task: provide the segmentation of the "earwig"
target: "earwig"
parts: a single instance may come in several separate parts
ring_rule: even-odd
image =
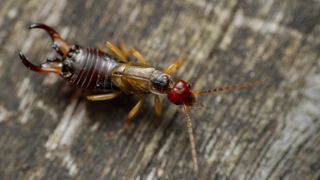
[[[48,59],[39,66],[32,64],[20,51],[19,56],[25,66],[31,70],[41,73],[53,73],[57,74],[74,86],[82,89],[91,90],[94,92],[104,92],[106,93],[86,96],[88,100],[96,101],[109,100],[117,97],[122,93],[138,95],[139,101],[128,114],[128,119],[126,124],[130,123],[141,107],[143,103],[145,94],[154,94],[155,112],[159,117],[161,113],[161,108],[160,95],[166,95],[169,101],[176,105],[180,105],[185,115],[185,122],[188,133],[191,148],[193,163],[193,169],[198,172],[198,163],[196,154],[195,141],[193,136],[191,119],[189,113],[189,107],[195,104],[195,95],[222,92],[228,90],[233,90],[247,88],[255,86],[261,82],[259,81],[249,82],[236,85],[232,85],[215,88],[207,90],[192,90],[189,84],[182,80],[173,81],[170,74],[178,70],[181,64],[181,60],[178,60],[164,69],[159,70],[149,65],[141,54],[136,50],[132,48],[129,51],[122,42],[118,47],[107,41],[105,45],[108,50],[108,53],[99,48],[84,48],[76,44],[72,45],[66,42],[61,37],[54,29],[44,24],[40,24],[36,23],[31,25],[29,29],[37,28],[45,30],[49,35],[53,41],[52,48],[57,52],[58,56],[54,59]],[[131,62],[133,56],[139,62],[133,63]]]

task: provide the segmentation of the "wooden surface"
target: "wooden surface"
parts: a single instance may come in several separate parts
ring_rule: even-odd
[[[206,1],[202,0],[154,1],[141,0],[51,1],[40,0],[26,1],[0,0],[0,179],[205,179],[320,179],[320,63],[319,59],[320,41],[320,2],[313,0],[258,1],[254,0]],[[43,22],[56,28],[68,41],[87,46],[94,46],[107,40],[124,40],[128,46],[138,48],[153,66],[165,67],[175,58],[182,55],[188,57],[176,77],[192,82],[194,89],[201,89],[251,80],[261,79],[266,80],[264,84],[255,88],[212,95],[203,95],[198,99],[206,106],[199,110],[193,110],[191,114],[194,129],[200,168],[199,174],[193,174],[190,149],[182,114],[180,108],[170,104],[163,98],[163,115],[159,121],[154,117],[151,97],[144,105],[134,124],[126,131],[121,130],[126,114],[136,101],[135,96],[124,96],[110,102],[87,102],[79,91],[70,87],[54,75],[41,75],[27,70],[18,59],[18,53],[21,49],[34,63],[39,63],[45,59],[48,54],[53,55],[47,34],[38,30],[28,31],[25,27],[32,22]]]

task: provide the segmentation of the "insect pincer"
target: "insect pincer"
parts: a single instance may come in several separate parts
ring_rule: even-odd
[[[60,34],[57,32],[52,28],[44,24],[38,23],[34,23],[29,26],[29,29],[34,29],[36,28],[45,30],[48,33],[52,40],[53,41],[52,48],[57,51],[58,54],[62,56],[65,56],[69,50],[71,46],[61,38]]]
[[[52,47],[61,57],[65,57],[69,51],[71,47],[68,43],[64,41],[58,33],[52,28],[44,24],[38,23],[34,23],[29,26],[29,29],[34,29],[36,28],[45,30],[48,33],[51,38],[53,42]],[[37,72],[52,72],[57,74],[61,74],[62,61],[60,57],[56,57],[55,59],[51,59],[47,58],[46,62],[43,63],[39,66],[33,64],[26,58],[22,52],[19,52],[19,56],[25,66],[30,69]]]

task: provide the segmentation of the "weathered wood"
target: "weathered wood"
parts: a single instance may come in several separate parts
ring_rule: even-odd
[[[110,0],[106,1],[46,1],[42,0],[26,1],[1,0],[0,6],[0,173],[2,179],[156,179],[297,179],[320,179],[320,65],[319,60],[320,38],[320,1],[285,0],[281,1],[252,1],[248,0],[212,1],[193,0],[179,1]],[[50,52],[49,39],[45,33],[38,31],[28,31],[25,26],[32,22],[43,22],[54,27],[70,42],[75,42],[84,46],[94,46],[107,40],[117,40],[122,39],[130,46],[138,48],[152,64],[158,67],[166,67],[174,58],[183,55],[187,58],[177,77],[190,81],[196,90],[254,79],[263,79],[266,83],[256,88],[213,95],[205,95],[198,97],[206,108],[192,111],[192,116],[200,168],[199,174],[195,175],[192,171],[192,162],[189,144],[181,110],[163,99],[163,116],[159,121],[154,117],[151,99],[144,105],[143,110],[136,119],[137,123],[133,125],[126,131],[120,130],[129,110],[135,103],[135,97],[126,96],[107,102],[87,102],[77,90],[71,88],[54,75],[43,75],[28,71],[19,61],[17,53],[21,50],[35,62],[39,63]]]

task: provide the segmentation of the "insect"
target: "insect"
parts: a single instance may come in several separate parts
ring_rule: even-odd
[[[105,45],[109,52],[106,52],[100,48],[84,48],[75,44],[72,45],[63,40],[59,34],[52,28],[44,24],[37,23],[30,25],[29,29],[37,28],[45,30],[50,36],[53,42],[52,47],[59,55],[53,59],[48,57],[45,62],[38,66],[33,64],[20,51],[19,56],[25,66],[33,71],[41,73],[54,73],[59,75],[72,85],[82,89],[91,90],[99,93],[87,96],[88,100],[96,101],[109,100],[118,97],[121,93],[138,95],[139,100],[128,114],[128,118],[126,123],[130,123],[141,107],[144,100],[145,95],[150,94],[154,94],[154,104],[155,112],[159,117],[161,113],[161,104],[159,96],[166,95],[169,101],[177,105],[181,106],[185,116],[185,123],[188,133],[190,143],[193,162],[193,169],[198,172],[198,165],[196,153],[195,142],[193,134],[191,119],[189,115],[189,107],[195,104],[196,100],[195,95],[202,94],[206,94],[238,89],[253,87],[259,83],[259,81],[249,82],[236,85],[231,85],[205,90],[192,90],[189,84],[182,80],[173,81],[171,74],[177,70],[181,64],[181,61],[177,61],[162,70],[157,69],[148,64],[142,55],[136,50],[132,48],[128,50],[123,43],[118,47],[107,41]],[[134,57],[138,62],[131,62]]]

